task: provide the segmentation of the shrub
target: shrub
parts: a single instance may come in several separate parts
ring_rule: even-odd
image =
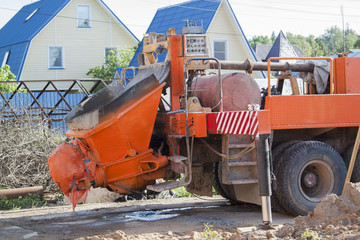
[[[0,121],[0,138],[2,139],[0,145],[0,187],[14,188],[36,186],[44,186],[44,188],[53,189],[53,190],[57,189],[50,176],[47,161],[49,156],[59,143],[60,144],[64,139],[65,137],[47,128],[46,124],[40,120],[28,119],[26,120],[14,120]]]

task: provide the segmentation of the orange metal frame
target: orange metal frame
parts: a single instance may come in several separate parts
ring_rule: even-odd
[[[169,50],[171,62],[170,61],[171,67],[170,77],[171,105],[171,109],[172,111],[176,110],[180,110],[181,106],[180,105],[181,96],[185,95],[184,94],[184,74],[183,43],[183,39],[182,35],[171,35],[169,38]]]
[[[265,109],[259,113],[259,128],[260,134],[263,132],[270,132],[271,130],[286,129],[320,128],[331,127],[351,127],[360,125],[360,94],[334,94],[333,65],[332,59],[328,58],[295,58],[297,60],[305,60],[309,59],[316,60],[326,60],[330,61],[330,94],[320,94],[289,96],[280,96],[282,95],[271,96],[270,90],[266,100]],[[271,89],[270,82],[270,62],[274,60],[293,60],[294,58],[270,58],[268,61],[268,81],[269,89]]]
[[[96,163],[98,169],[94,175],[97,186],[107,186],[120,193],[127,193],[134,190],[142,190],[148,185],[154,183],[155,179],[143,179],[140,175],[154,173],[169,164],[166,156],[154,155],[152,149],[148,149],[155,120],[162,90],[165,84],[162,84],[139,99],[130,103],[122,108],[117,112],[112,114],[111,118],[89,130],[76,131],[71,129],[66,132],[66,135],[77,138],[91,150],[89,159]]]
[[[190,136],[201,137],[207,137],[207,136],[206,113],[189,113],[188,118],[188,126],[190,130]],[[175,114],[171,114],[169,120],[171,123],[173,134],[180,135],[185,135],[186,133],[185,114],[183,113],[179,113]]]
[[[270,65],[271,61],[280,60],[328,60],[330,63],[330,94],[333,94],[333,62],[332,58],[323,58],[325,57],[311,58],[306,57],[300,58],[295,58],[277,57],[270,57],[267,62],[268,80],[268,96],[272,95],[271,94],[271,67]]]

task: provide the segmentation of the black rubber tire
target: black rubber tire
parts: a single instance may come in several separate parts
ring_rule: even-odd
[[[281,157],[288,148],[295,144],[300,142],[300,140],[291,140],[293,141],[289,141],[279,144],[281,145],[276,146],[272,152],[272,169],[274,176],[275,174],[275,179],[272,180],[272,188],[271,205],[273,210],[278,212],[280,213],[284,213],[286,214],[287,212],[282,206],[277,197],[275,193],[277,189],[277,184],[278,170],[280,165],[281,167],[280,159]]]
[[[235,194],[231,187],[231,185],[226,185],[221,183],[221,179],[222,175],[221,174],[221,170],[222,162],[216,162],[214,163],[213,180],[213,186],[217,193],[221,195],[223,197],[232,201],[233,202],[237,202]]]
[[[328,144],[317,141],[305,141],[295,144],[287,149],[280,159],[281,167],[281,171],[278,171],[278,187],[275,193],[281,204],[286,211],[294,215],[304,215],[313,210],[318,203],[329,193],[341,194],[346,175],[346,167],[342,158],[338,152]]]
[[[353,170],[350,181],[354,183],[359,182],[360,182],[360,155],[358,150],[358,152],[355,161],[355,162]],[[354,146],[350,146],[346,151],[344,155],[344,159],[347,170],[348,169],[350,162],[352,153]]]
[[[213,180],[213,186],[215,190],[218,194],[224,198],[229,199],[229,197],[225,192],[222,187],[221,180],[221,171],[219,171],[219,167],[221,170],[221,162],[216,162],[214,163]]]

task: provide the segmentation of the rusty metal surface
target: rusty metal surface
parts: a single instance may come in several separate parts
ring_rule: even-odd
[[[221,69],[226,70],[241,70],[250,72],[253,71],[267,71],[267,63],[265,62],[255,62],[245,61],[241,62],[241,61],[237,62],[229,61],[220,61],[221,65]],[[274,71],[285,71],[290,70],[294,72],[313,72],[314,70],[314,65],[309,63],[287,63],[289,62],[282,63],[276,62],[272,62],[271,65],[271,70]],[[210,68],[212,69],[216,69],[218,68],[218,64],[216,62],[212,61],[210,63]]]
[[[12,189],[0,190],[0,196],[5,196],[7,200],[8,199],[15,199],[21,196],[21,197],[25,197],[29,194],[37,194],[42,195],[44,194],[44,190],[42,186],[34,186],[36,187],[31,187]]]

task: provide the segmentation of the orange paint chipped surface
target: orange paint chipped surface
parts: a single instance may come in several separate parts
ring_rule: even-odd
[[[126,194],[144,190],[148,184],[154,184],[156,178],[165,177],[165,172],[161,170],[168,165],[168,158],[158,153],[154,153],[149,147],[150,140],[156,116],[162,90],[165,84],[163,84],[152,91],[113,114],[108,120],[100,124],[89,130],[78,131],[74,130],[69,130],[66,134],[77,139],[71,143],[63,143],[56,148],[50,157],[48,162],[51,175],[54,181],[69,198],[75,209],[76,203],[86,200],[87,192],[91,186],[98,187],[109,187],[115,192]]]

